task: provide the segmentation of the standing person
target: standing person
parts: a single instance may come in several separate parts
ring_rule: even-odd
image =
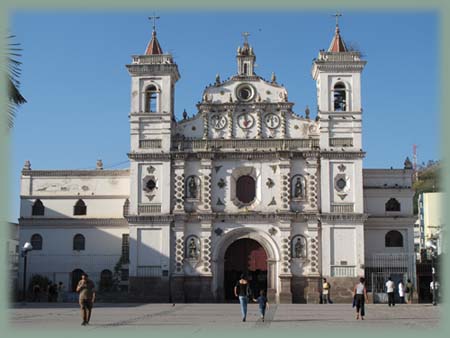
[[[323,278],[322,293],[322,303],[325,304],[331,304],[330,295],[330,290],[331,286],[329,282],[328,283],[326,278]]]
[[[76,292],[79,292],[79,301],[81,312],[82,319],[83,321],[81,325],[88,325],[90,320],[93,304],[95,300],[95,287],[93,282],[89,279],[87,274],[83,273],[79,282],[76,289]]]
[[[234,288],[234,292],[235,296],[239,298],[242,316],[242,321],[244,322],[246,321],[247,311],[248,297],[250,293],[249,283],[248,282],[245,274],[241,274],[240,279],[236,284]]]
[[[47,298],[48,302],[52,302],[53,298],[52,299],[53,291],[53,284],[52,282],[48,282],[47,289]]]
[[[392,277],[389,277],[387,282],[386,283],[386,290],[388,297],[388,304],[390,308],[391,304],[393,306],[395,306],[394,293],[395,285],[391,278]]]
[[[253,299],[253,301],[258,302],[259,306],[260,315],[263,323],[265,319],[265,312],[267,307],[268,309],[269,305],[269,304],[265,295],[265,291],[263,290],[260,291],[260,295],[257,299]]]
[[[40,302],[40,286],[37,282],[35,285],[34,283],[33,290],[33,302]]]
[[[363,319],[364,321],[365,311],[364,305],[366,301],[367,304],[368,303],[368,299],[367,292],[365,285],[365,278],[361,277],[359,281],[361,281],[356,285],[355,286],[353,292],[353,296],[355,301],[356,311],[356,317],[357,321],[360,317],[362,321]]]
[[[398,284],[398,291],[400,299],[400,303],[403,304],[405,304],[405,288],[401,279]]]
[[[433,302],[433,303],[437,303],[439,298],[439,291],[440,285],[438,281],[435,281],[433,286],[433,281],[431,281],[430,284],[430,290],[432,297],[436,297],[436,299],[432,298]],[[435,291],[433,294],[433,290],[435,286]]]
[[[410,279],[408,279],[406,285],[405,292],[405,296],[407,304],[411,304],[412,302],[413,289],[413,285]]]
[[[65,289],[64,285],[61,281],[58,283],[57,294],[57,302],[63,302],[64,300],[64,295]]]

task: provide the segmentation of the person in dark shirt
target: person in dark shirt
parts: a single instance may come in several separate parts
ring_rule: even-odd
[[[241,306],[242,320],[244,322],[246,321],[247,311],[248,297],[250,293],[249,283],[248,282],[246,278],[245,274],[242,274],[239,281],[237,282],[235,287],[234,288],[234,292],[235,296],[239,298],[240,306]]]
[[[257,299],[253,299],[253,301],[258,302],[259,306],[260,315],[261,315],[262,322],[264,322],[266,309],[267,308],[269,307],[269,304],[265,295],[265,291],[263,290],[260,291],[260,295]]]

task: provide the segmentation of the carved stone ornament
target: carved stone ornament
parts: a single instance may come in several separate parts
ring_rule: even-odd
[[[342,199],[340,200],[344,200],[347,195],[348,194],[338,194],[338,196]]]
[[[222,178],[221,177],[217,184],[220,189],[224,188],[226,185],[226,183],[224,179]]]
[[[268,205],[269,206],[276,205],[276,201],[274,196],[271,201]]]
[[[277,165],[272,165],[270,166],[273,171],[273,173],[276,173],[277,169]]]
[[[224,204],[221,200],[222,199],[218,198],[216,205],[221,206],[225,205]]]
[[[344,164],[340,164],[338,167],[338,168],[341,172],[345,171],[346,167]]]
[[[215,166],[214,169],[215,167],[215,172],[218,173],[222,167],[221,164],[220,166]]]
[[[275,184],[275,182],[270,178],[268,178],[266,184],[269,189],[272,188]]]
[[[223,230],[220,228],[216,228],[214,231],[214,232],[217,236],[221,236],[223,234]]]
[[[269,232],[271,236],[273,236],[277,233],[277,229],[273,227],[272,227],[267,231]]]
[[[150,166],[147,168],[147,172],[151,174],[153,174],[156,169],[152,166]]]

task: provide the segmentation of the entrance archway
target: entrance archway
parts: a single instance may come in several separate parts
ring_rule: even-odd
[[[267,272],[268,268],[267,259],[267,254],[263,247],[255,240],[247,238],[243,238],[235,241],[226,250],[224,258],[224,282],[225,300],[227,301],[236,300],[233,290],[236,282],[244,272],[247,275],[252,293],[256,297],[261,290],[267,291]]]

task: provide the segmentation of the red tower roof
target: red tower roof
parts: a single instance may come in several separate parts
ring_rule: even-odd
[[[145,55],[158,55],[163,54],[163,52],[161,47],[156,37],[156,33],[155,29],[152,33],[152,38],[147,47],[145,53]]]
[[[343,40],[340,35],[339,25],[336,25],[335,34],[328,50],[330,52],[347,52],[347,49]]]

